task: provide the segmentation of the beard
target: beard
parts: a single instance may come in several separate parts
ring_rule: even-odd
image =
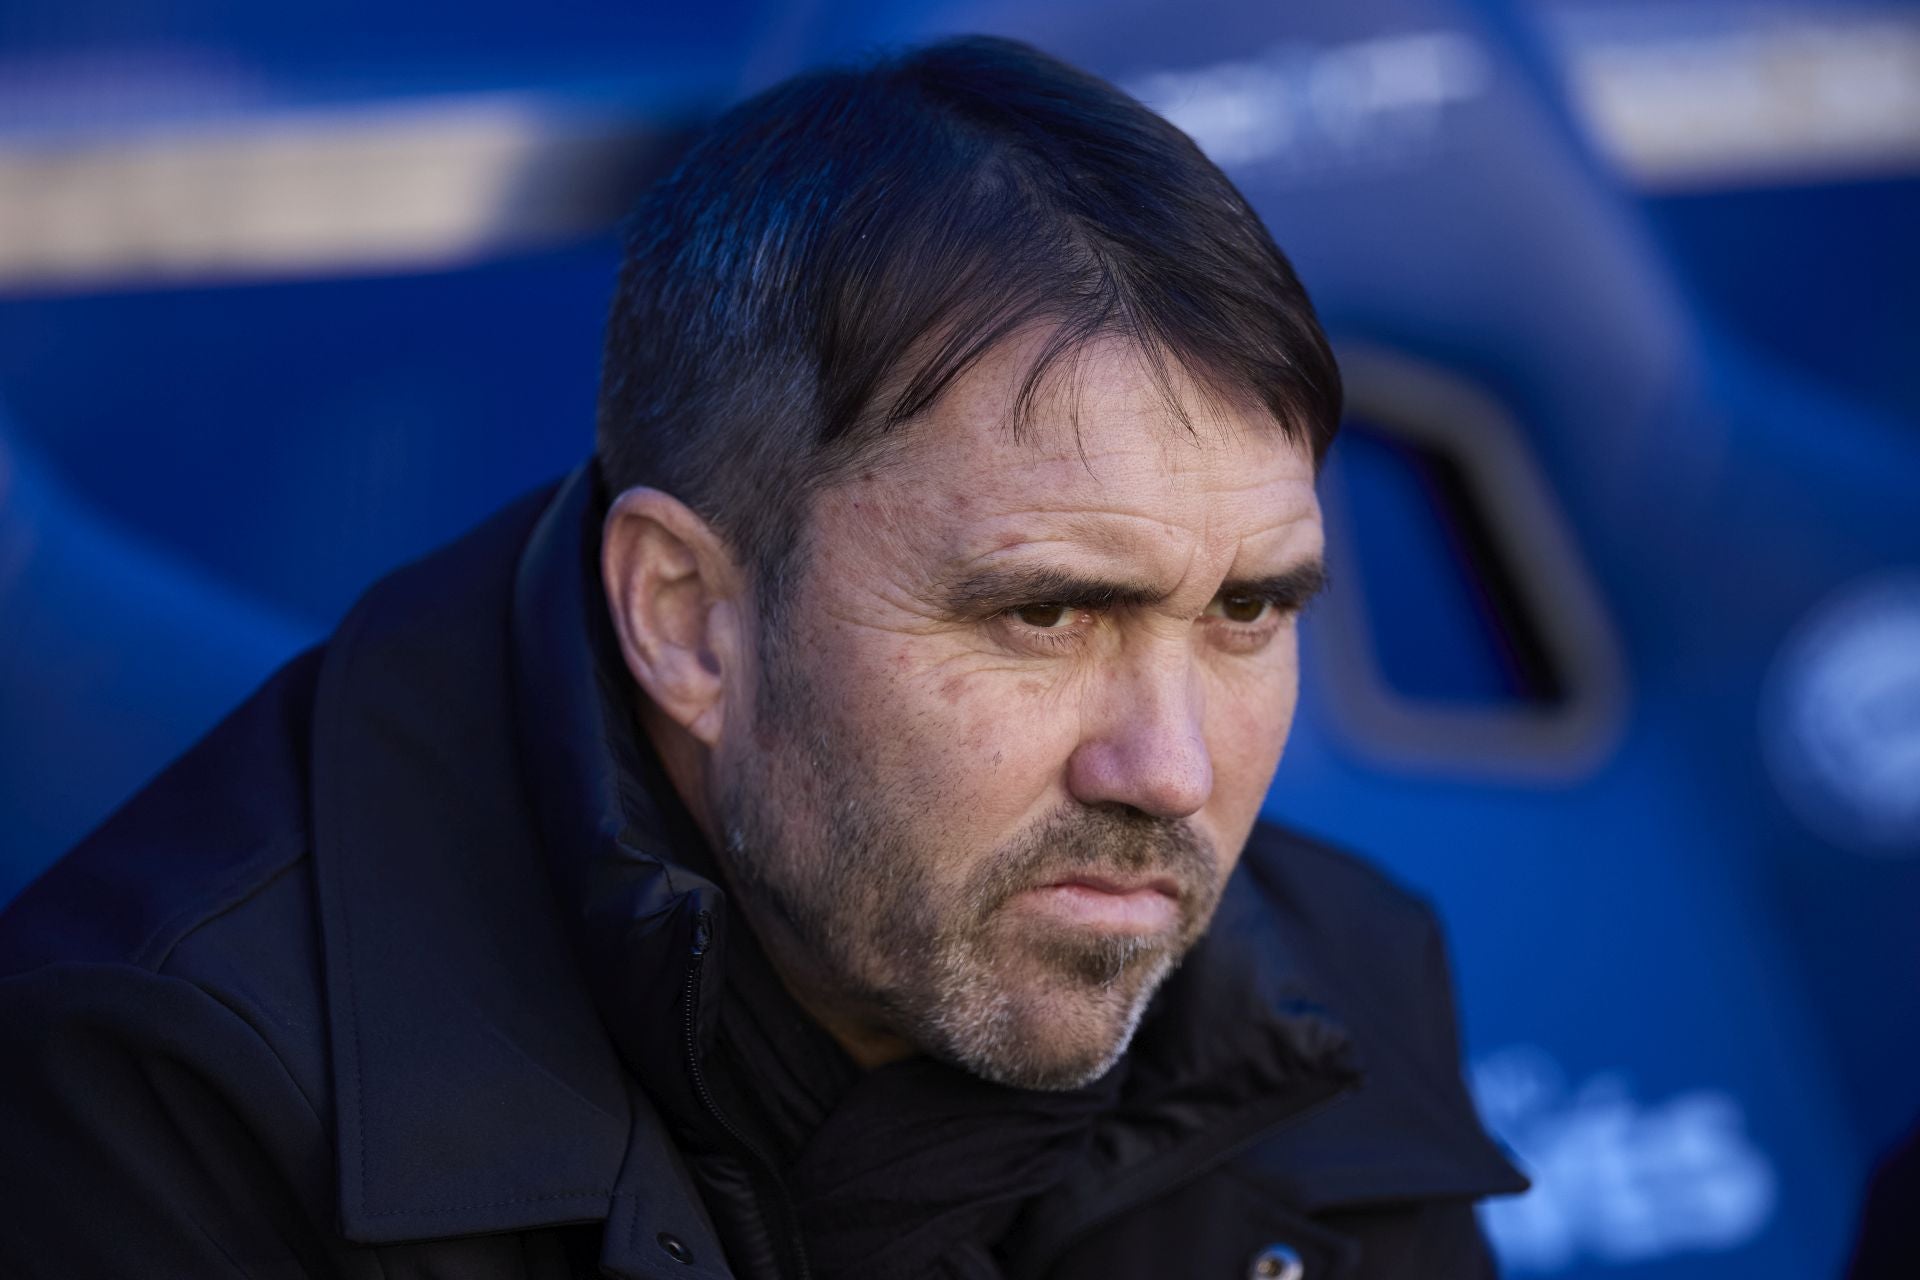
[[[756,711],[752,751],[718,779],[727,878],[761,932],[777,965],[801,973],[833,1004],[927,1052],[995,1083],[1035,1089],[1074,1089],[1104,1075],[1124,1053],[1154,992],[1206,929],[1223,889],[1220,860],[1190,824],[1118,805],[1072,806],[1037,821],[983,855],[952,848],[926,816],[936,790],[878,769],[861,736],[829,714],[804,674],[776,658]],[[1020,909],[1021,894],[1078,877],[1161,880],[1177,888],[1175,923],[1155,932],[1114,932]]]

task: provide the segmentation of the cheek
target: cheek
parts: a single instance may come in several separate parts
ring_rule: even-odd
[[[1290,636],[1288,647],[1271,669],[1221,680],[1209,700],[1207,738],[1214,768],[1215,786],[1209,809],[1224,847],[1237,850],[1254,823],[1286,744],[1297,702],[1298,670]]]
[[[1045,806],[1046,795],[1058,786],[1078,732],[1077,708],[1061,690],[1027,672],[998,669],[928,651],[934,647],[892,635],[873,645],[846,645],[835,676],[854,732],[860,734],[876,781],[904,789],[914,808],[939,824],[943,838],[963,847],[990,847]]]

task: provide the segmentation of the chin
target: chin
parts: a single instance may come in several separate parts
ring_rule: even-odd
[[[1008,983],[1004,974],[980,974],[944,1002],[932,1028],[930,1051],[993,1083],[1026,1089],[1060,1091],[1078,1089],[1104,1076],[1125,1053],[1154,994],[1173,966],[1173,956],[1161,948],[1132,954],[1116,966],[1108,948],[1107,962],[1053,967],[1030,982]]]

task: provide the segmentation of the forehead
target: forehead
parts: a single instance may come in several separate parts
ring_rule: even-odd
[[[1318,550],[1318,508],[1313,494],[1314,466],[1306,444],[1288,438],[1265,409],[1210,394],[1176,367],[1169,387],[1157,379],[1136,346],[1120,338],[1095,340],[1048,372],[1025,415],[1018,415],[1020,393],[1042,335],[1003,343],[953,384],[920,421],[910,424],[889,459],[822,504],[843,519],[863,511],[884,521],[922,556],[964,562],[1018,548],[1048,546],[1086,555],[1156,553],[1156,558],[1272,556],[1299,542],[1301,555]]]

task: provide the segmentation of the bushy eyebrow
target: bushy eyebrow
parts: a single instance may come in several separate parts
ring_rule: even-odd
[[[1303,608],[1327,586],[1328,574],[1324,560],[1316,557],[1274,575],[1248,580],[1230,580],[1221,587],[1220,596],[1248,596],[1267,599],[1282,611],[1297,611]]]
[[[1017,565],[988,568],[953,580],[939,595],[945,610],[956,617],[981,617],[1034,604],[1052,604],[1075,609],[1108,610],[1158,604],[1169,594],[1164,588],[1143,583],[1100,578],[1046,565]],[[1316,557],[1272,575],[1249,579],[1231,579],[1221,585],[1218,596],[1242,596],[1267,599],[1284,611],[1299,611],[1324,587],[1328,576],[1323,560]]]

